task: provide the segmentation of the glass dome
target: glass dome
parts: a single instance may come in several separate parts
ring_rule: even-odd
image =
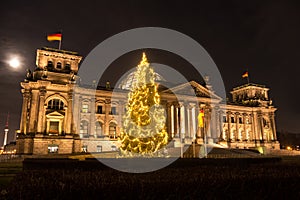
[[[130,90],[130,89],[132,86],[133,82],[137,81],[136,80],[135,76],[134,76],[135,71],[131,72],[126,76],[125,74],[125,78],[119,83],[117,87],[121,89],[123,89]],[[162,82],[166,80],[159,74],[155,72],[154,71],[155,75],[155,82]]]

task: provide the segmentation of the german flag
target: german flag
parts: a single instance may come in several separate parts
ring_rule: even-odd
[[[242,78],[245,78],[249,76],[248,73],[248,71],[247,71],[243,73]]]
[[[62,39],[62,34],[60,33],[54,33],[52,34],[48,34],[47,36],[47,40],[50,41],[61,41]]]
[[[204,110],[202,109],[201,108],[198,116],[198,127],[203,128],[204,126]]]

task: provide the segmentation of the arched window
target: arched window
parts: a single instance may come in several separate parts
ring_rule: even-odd
[[[96,133],[97,137],[99,137],[103,135],[103,123],[99,121],[96,121],[95,128]]]
[[[110,122],[109,127],[109,134],[110,138],[116,138],[117,137],[116,132],[116,123],[112,122]]]
[[[83,136],[81,137],[87,138],[88,136],[88,129],[89,123],[87,121],[83,120],[82,122],[81,120],[80,127],[80,134]]]
[[[225,114],[223,117],[223,123],[227,123],[227,116]]]
[[[47,67],[51,69],[52,67],[53,69],[53,62],[49,60],[47,64]]]
[[[61,69],[62,67],[62,66],[61,62],[57,62],[56,67],[57,69]]]
[[[243,120],[242,117],[237,118],[239,119],[239,124],[243,124]]]
[[[82,105],[82,111],[81,109],[82,113],[88,113],[89,109],[89,105],[85,103],[83,104]]]
[[[235,123],[235,119],[232,115],[231,118],[231,123]]]
[[[97,105],[97,114],[104,114],[104,112],[103,105]]]
[[[68,70],[72,69],[71,68],[70,64],[68,63],[65,64],[65,69]]]
[[[269,124],[267,120],[264,118],[263,119],[263,127],[265,128],[269,128]]]
[[[62,100],[58,99],[53,99],[49,101],[48,104],[47,108],[49,109],[56,110],[63,110],[64,108],[64,104]]]
[[[113,115],[117,115],[117,110],[115,106],[112,106],[111,109],[110,114]]]

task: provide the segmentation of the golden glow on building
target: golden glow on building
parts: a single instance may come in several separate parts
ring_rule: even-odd
[[[28,71],[25,80],[21,82],[23,101],[20,125],[16,143],[17,153],[24,154],[48,154],[52,153],[65,154],[84,152],[105,152],[121,150],[125,154],[153,155],[170,141],[170,148],[178,148],[184,145],[190,145],[193,141],[202,146],[205,139],[208,144],[221,146],[225,148],[253,148],[262,147],[272,149],[279,149],[276,133],[275,113],[276,109],[268,95],[268,87],[251,83],[235,88],[231,91],[232,101],[226,104],[222,103],[222,99],[210,89],[209,85],[203,86],[195,81],[191,81],[168,88],[158,85],[154,80],[166,81],[155,73],[144,54],[134,73],[130,73],[130,78],[123,80],[126,86],[113,91],[108,83],[106,87],[90,88],[79,84],[78,68],[82,57],[73,52],[47,48],[37,49],[36,66],[34,72]],[[204,112],[198,121],[200,107]],[[175,94],[179,94],[182,98],[178,99]],[[194,95],[186,94],[191,90]]]

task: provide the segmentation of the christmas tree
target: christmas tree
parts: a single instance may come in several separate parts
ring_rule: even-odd
[[[133,81],[131,90],[128,95],[128,102],[126,106],[126,112],[123,118],[123,125],[120,136],[121,145],[120,150],[123,155],[138,156],[142,155],[145,156],[151,156],[168,143],[168,135],[165,129],[165,120],[164,109],[160,104],[160,97],[157,91],[157,85],[155,82],[155,74],[153,69],[148,62],[145,53],[143,53],[143,57],[134,74],[135,81]]]

